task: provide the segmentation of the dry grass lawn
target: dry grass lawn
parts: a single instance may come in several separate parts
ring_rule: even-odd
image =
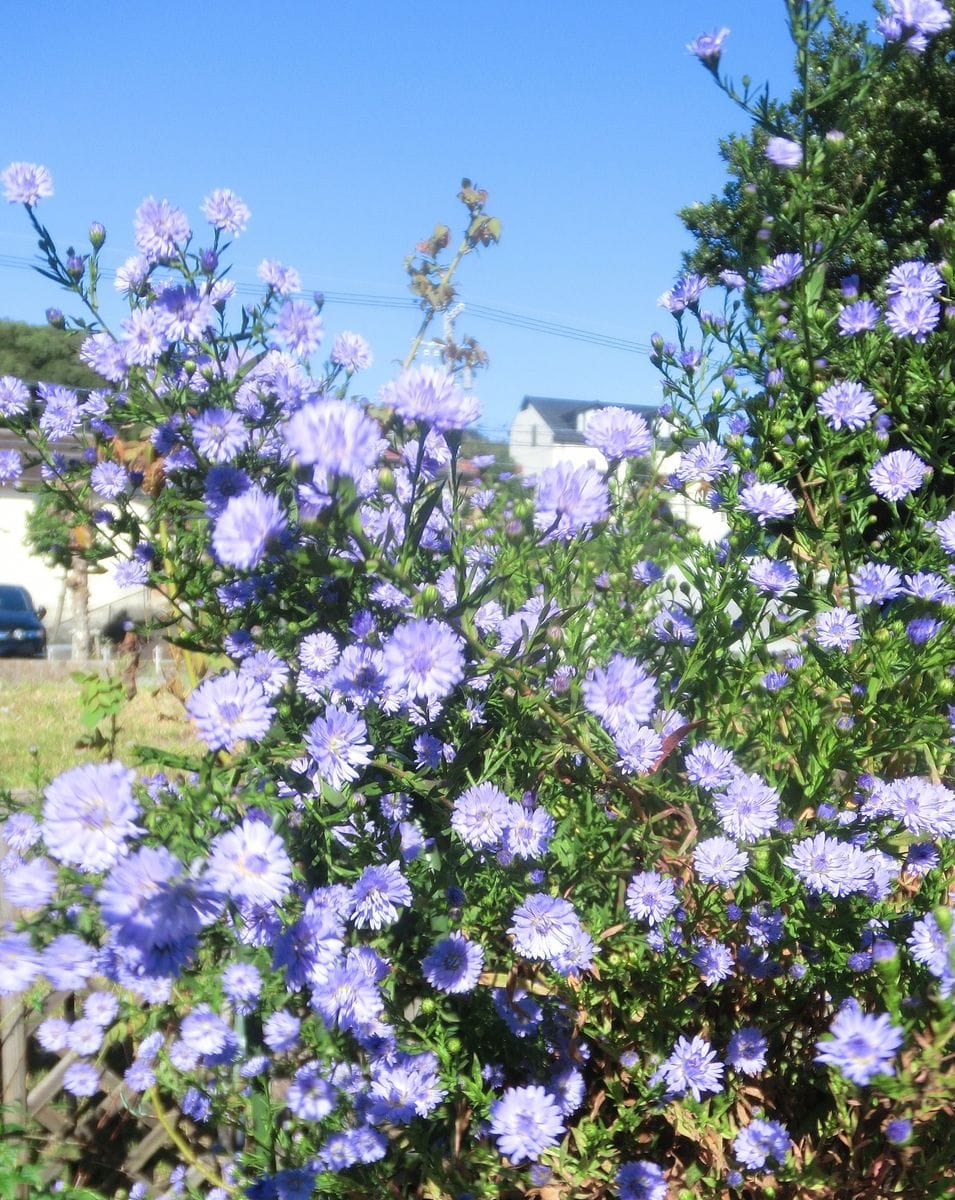
[[[76,744],[86,734],[80,720],[79,685],[68,678],[46,678],[28,671],[14,673],[4,670],[0,677],[0,788],[19,789],[45,785],[53,776],[77,764],[95,760],[102,756],[91,750],[77,749]],[[140,687],[138,695],[126,704],[118,719],[119,729],[116,757],[132,766],[136,762],[131,752],[134,745],[148,745],[187,754],[197,744],[179,701],[168,691]]]

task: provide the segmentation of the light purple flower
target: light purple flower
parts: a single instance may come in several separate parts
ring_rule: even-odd
[[[771,520],[780,519],[790,516],[797,511],[797,502],[790,492],[779,484],[758,481],[741,489],[739,493],[740,506],[756,518],[761,527]]]
[[[508,1088],[500,1099],[490,1106],[490,1127],[500,1153],[515,1163],[537,1159],[544,1150],[558,1142],[564,1131],[563,1119],[553,1095],[540,1085]]]
[[[714,806],[721,825],[725,833],[738,841],[751,842],[767,835],[774,827],[778,818],[779,798],[778,792],[767,784],[759,775],[740,772],[731,779],[725,791],[714,796]]]
[[[216,228],[224,232],[237,236],[244,230],[251,216],[249,208],[231,189],[215,189],[202,201],[201,210],[208,221]]]
[[[771,262],[760,267],[759,280],[759,289],[765,292],[786,288],[802,274],[804,267],[802,256],[798,252],[778,254]]]
[[[809,891],[816,894],[824,892],[837,898],[856,892],[865,892],[873,882],[873,863],[859,847],[832,837],[823,832],[794,843],[791,853],[782,860],[801,880]]]
[[[721,55],[723,43],[731,31],[725,27],[716,31],[699,35],[686,47],[706,66],[712,68],[716,66]]]
[[[897,502],[920,488],[930,470],[929,466],[911,450],[902,449],[890,452],[880,457],[869,471],[869,482],[873,491],[886,500]]]
[[[588,672],[583,685],[584,703],[588,710],[596,716],[611,734],[619,733],[632,724],[646,724],[650,719],[657,704],[657,682],[640,662],[617,653],[610,660],[605,668],[595,667]]]
[[[153,197],[148,197],[137,209],[134,220],[135,240],[138,249],[151,262],[174,258],[180,246],[184,245],[191,235],[188,220],[183,211],[171,205],[164,199],[158,203]]]
[[[471,849],[486,849],[499,845],[510,818],[511,802],[504,792],[492,783],[482,782],[469,788],[460,796],[456,798],[452,806],[451,827]]]
[[[619,1200],[667,1200],[668,1188],[663,1171],[658,1165],[647,1160],[636,1160],[623,1163],[618,1170],[615,1179]]]
[[[0,181],[3,185],[5,198],[11,203],[21,203],[33,208],[42,199],[53,195],[52,178],[47,168],[41,165],[24,162],[13,162],[0,173]]]
[[[873,394],[856,382],[839,382],[828,387],[817,400],[817,408],[831,429],[838,431],[845,428],[851,431],[859,431],[865,427],[876,410]]]
[[[410,886],[402,874],[398,861],[387,864],[368,866],[352,887],[349,902],[349,916],[356,928],[369,928],[378,930],[397,921],[400,915],[399,908],[408,906],[412,899]]]
[[[682,483],[698,482],[713,482],[729,472],[731,464],[729,452],[717,442],[706,440],[681,453],[674,470],[675,475]]]
[[[0,486],[14,483],[21,477],[23,468],[20,452],[15,449],[0,450]]]
[[[312,303],[299,300],[287,300],[281,309],[273,329],[273,335],[280,346],[288,353],[300,359],[307,359],[319,348],[324,335],[324,322]]]
[[[782,1164],[790,1151],[792,1140],[785,1125],[777,1121],[754,1118],[750,1123],[738,1132],[733,1142],[734,1153],[739,1161],[752,1170],[760,1170],[764,1168],[768,1159],[775,1159],[778,1164]]]
[[[861,635],[861,628],[858,616],[847,609],[838,607],[817,614],[815,621],[815,640],[823,649],[846,651]]]
[[[840,312],[838,319],[839,332],[845,336],[851,336],[875,329],[882,311],[871,300],[863,299],[844,307]]]
[[[350,374],[356,371],[366,369],[372,365],[373,357],[367,341],[357,333],[345,331],[335,337],[329,357],[332,363],[341,367]]]
[[[25,990],[37,977],[41,971],[41,959],[39,953],[33,947],[28,934],[24,933],[0,934],[0,995],[9,995]]]
[[[406,421],[416,421],[439,433],[462,429],[478,418],[481,409],[476,398],[462,392],[451,374],[446,371],[427,366],[403,371],[397,380],[384,386],[379,397],[381,404],[394,408]]]
[[[803,152],[800,144],[788,138],[775,136],[769,138],[765,148],[765,156],[775,166],[786,169],[794,168],[800,166],[803,160]]]
[[[679,899],[676,893],[674,879],[652,871],[639,873],[633,876],[626,890],[626,909],[632,918],[646,921],[651,927],[663,920],[679,906]]]
[[[394,691],[405,693],[412,701],[423,700],[436,703],[448,696],[464,677],[464,642],[446,623],[431,618],[410,620],[396,627],[382,648],[382,664],[387,686]]]
[[[277,904],[284,899],[291,885],[291,862],[282,839],[265,822],[246,818],[239,826],[213,839],[204,880],[206,886],[238,903],[254,905]]]
[[[579,918],[570,901],[544,893],[537,893],[529,896],[512,914],[513,924],[508,931],[513,937],[517,953],[531,959],[556,959],[568,951],[581,929]]]
[[[609,512],[609,493],[605,482],[600,474],[589,466],[574,467],[570,462],[562,461],[553,466],[545,468],[538,479],[536,498],[535,527],[546,533],[548,539],[568,540],[606,518]]]
[[[716,836],[699,842],[693,853],[693,863],[695,872],[704,883],[717,882],[725,887],[731,886],[740,876],[746,868],[749,860],[747,854],[739,850],[734,841],[722,836]]]
[[[729,1041],[726,1054],[727,1061],[733,1069],[743,1074],[756,1076],[765,1068],[768,1045],[766,1039],[758,1029],[751,1027],[740,1027],[732,1035]]]
[[[610,461],[631,457],[642,457],[649,454],[653,446],[653,436],[643,416],[623,408],[607,407],[587,413],[584,441],[598,450]]]
[[[922,294],[901,294],[890,299],[885,316],[885,323],[896,337],[912,337],[916,343],[924,343],[929,335],[938,325],[941,318],[941,306],[931,296]]]
[[[257,270],[258,278],[269,287],[281,294],[288,294],[299,291],[301,287],[301,280],[298,271],[294,268],[286,266],[276,260],[263,260]]]
[[[52,857],[85,872],[105,871],[125,852],[127,839],[142,833],[136,822],[140,810],[131,790],[136,773],[117,762],[79,766],[62,773],[46,788],[42,824],[44,843]]]
[[[198,454],[212,463],[228,463],[248,444],[249,432],[241,415],[234,411],[219,407],[212,407],[198,414],[192,422],[192,431]]]
[[[90,1063],[82,1062],[75,1062],[66,1068],[62,1080],[64,1089],[72,1095],[83,1098],[92,1096],[100,1092],[100,1072],[97,1067]]]
[[[864,1086],[877,1074],[894,1074],[893,1057],[902,1043],[902,1031],[892,1023],[888,1014],[864,1014],[857,1003],[853,1000],[847,1002],[833,1020],[829,1031],[832,1037],[817,1044],[816,1061],[833,1066],[843,1075],[857,1085]]]
[[[212,537],[213,549],[220,562],[241,570],[253,570],[264,558],[271,542],[281,537],[287,528],[287,517],[278,498],[253,485],[238,495],[230,497],[215,524]]]
[[[232,750],[237,742],[244,740],[261,740],[270,728],[275,712],[261,686],[256,681],[235,672],[230,672],[205,680],[192,693],[186,703],[186,712],[196,724],[198,734],[211,750]]]
[[[483,969],[484,955],[481,946],[471,941],[458,931],[454,931],[447,937],[436,943],[422,962],[422,970],[425,978],[435,989],[452,994],[461,994],[471,991],[476,985]]]
[[[339,400],[320,399],[303,405],[290,419],[283,431],[285,442],[294,457],[302,464],[313,465],[329,476],[344,476],[357,480],[368,470],[376,466],[382,446],[381,431],[377,423],[355,405]]]
[[[697,1035],[690,1041],[681,1035],[670,1055],[664,1060],[659,1069],[660,1076],[665,1080],[668,1091],[676,1095],[682,1095],[689,1091],[695,1100],[699,1101],[705,1093],[714,1093],[722,1090],[723,1064],[717,1061],[715,1049],[701,1036]]]
[[[358,769],[371,761],[372,745],[367,741],[368,731],[364,721],[359,715],[336,705],[327,705],[324,715],[317,718],[311,723],[305,737],[305,747],[316,768],[319,778],[338,791],[346,783],[358,779]]]
[[[0,377],[0,417],[7,418],[23,414],[28,411],[31,401],[29,389],[20,379],[14,376],[8,375]]]

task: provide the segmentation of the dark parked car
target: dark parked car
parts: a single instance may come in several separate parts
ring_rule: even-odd
[[[0,656],[30,656],[43,657],[46,653],[46,635],[42,622],[46,610],[42,606],[36,609],[28,592],[23,587],[0,584]]]

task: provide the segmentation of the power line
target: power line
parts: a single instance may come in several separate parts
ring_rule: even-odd
[[[529,314],[466,302],[465,311],[469,317],[504,325],[513,328],[579,342],[628,353],[646,354],[651,349],[649,345],[621,337],[533,316]],[[351,305],[368,308],[419,309],[419,303],[410,297],[389,297],[357,292],[328,290],[323,293],[326,301],[340,305]],[[0,254],[0,269],[36,270],[34,261],[23,256]],[[262,289],[246,283],[236,283],[235,289],[240,295],[259,296]],[[105,278],[115,278],[116,270],[101,268],[100,273]]]

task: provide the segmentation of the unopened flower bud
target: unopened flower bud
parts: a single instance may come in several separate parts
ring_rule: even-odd
[[[97,221],[93,221],[90,226],[88,232],[89,240],[95,252],[98,251],[104,243],[106,238],[106,233],[105,226]]]
[[[200,258],[200,266],[203,273],[210,275],[214,274],[218,267],[219,259],[215,251],[208,249],[202,252]]]
[[[321,312],[325,302],[325,297],[323,293],[317,290],[313,295],[313,300],[318,311]]]
[[[67,257],[66,264],[66,271],[72,280],[80,280],[85,272],[85,261],[82,256],[75,254],[71,254]]]
[[[46,309],[46,319],[49,325],[58,329],[64,329],[66,324],[64,315],[58,308],[53,307]]]

